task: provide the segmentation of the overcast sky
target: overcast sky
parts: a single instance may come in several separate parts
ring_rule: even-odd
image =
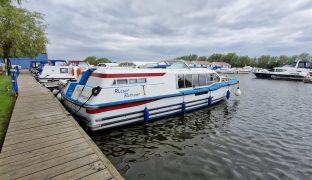
[[[157,60],[195,53],[199,55],[209,55],[213,53],[220,53],[235,52],[241,55],[257,56],[265,54],[274,55],[284,54],[289,55],[304,52],[311,53],[312,39],[312,1],[308,0],[205,0],[89,0],[28,0],[22,2],[22,7],[45,14],[45,19],[48,26],[47,35],[49,40],[48,53],[50,59],[60,58],[65,59],[83,59],[87,56],[107,57],[113,60]]]

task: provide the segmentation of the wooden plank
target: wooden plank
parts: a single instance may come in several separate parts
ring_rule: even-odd
[[[59,122],[57,123],[51,124],[44,126],[35,127],[26,129],[14,130],[16,131],[9,130],[6,135],[7,137],[9,136],[13,136],[22,135],[22,134],[26,135],[30,133],[35,133],[33,132],[37,133],[39,131],[45,130],[49,130],[51,128],[63,128],[68,126],[72,126],[72,122],[68,121],[61,121],[63,122]]]
[[[61,120],[66,121],[66,116],[64,115],[57,115],[53,117],[52,116],[43,118],[34,119],[35,123],[31,123],[30,121],[18,122],[10,121],[9,127],[9,131],[11,128],[16,129],[14,128],[19,129],[31,127],[34,127],[38,125],[52,123],[53,123],[55,119],[55,121]]]
[[[33,123],[25,123],[18,125],[20,124],[14,124],[10,125],[8,131],[10,132],[22,130],[27,129],[35,128],[49,125],[58,123],[66,121],[66,119],[62,118],[58,119],[55,119],[55,121],[45,121]]]
[[[71,127],[67,127],[63,129],[59,129],[56,131],[51,132],[45,131],[43,131],[39,134],[33,134],[30,136],[19,136],[11,138],[12,137],[5,138],[7,139],[4,144],[6,146],[15,144],[25,142],[33,141],[33,140],[45,138],[50,136],[59,134],[72,131],[75,131],[75,128]]]
[[[34,157],[39,155],[48,153],[68,147],[79,144],[83,145],[87,147],[89,146],[83,142],[85,142],[84,139],[80,138],[82,139],[78,139],[71,141],[67,142],[58,144],[53,146],[51,146],[37,150],[27,152],[13,156],[5,156],[2,152],[0,155],[0,164],[4,163],[8,163],[18,161],[25,159]]]
[[[66,164],[72,168],[74,168],[71,166],[77,167],[72,163],[76,163],[73,161],[78,159],[85,158],[90,158],[91,162],[87,161],[89,163],[86,163],[86,164],[97,161],[98,157],[94,154],[93,153],[91,149],[87,149],[83,150],[78,152],[80,153],[74,153],[68,154],[64,156],[59,157],[38,163],[19,169],[19,170],[14,172],[14,173],[10,172],[4,173],[0,176],[9,177],[12,179],[20,178],[24,176],[30,175],[29,178],[38,179],[40,178],[35,178],[34,173],[41,172],[38,174],[44,175],[44,177],[47,178],[46,174],[53,174],[57,172],[50,172],[56,167],[64,172],[64,168],[67,168],[62,164]],[[62,165],[63,166],[58,166],[58,165]],[[59,174],[62,173],[61,171]],[[80,162],[79,165],[81,164]]]
[[[30,141],[23,142],[11,145],[4,146],[2,149],[2,152],[10,151],[11,150],[23,148],[29,146],[33,146],[37,144],[46,143],[51,141],[58,140],[64,138],[66,138],[70,136],[74,136],[81,137],[81,134],[79,132],[75,131],[71,131],[67,132],[54,135],[44,138],[34,140]]]
[[[95,173],[82,178],[80,179],[83,180],[98,179],[104,180],[108,180],[112,178],[113,178],[109,171],[106,169],[99,171]]]
[[[67,172],[59,175],[52,178],[50,178],[56,180],[71,179],[78,179],[92,174],[105,169],[106,168],[103,163],[102,161],[96,161],[96,162],[83,166],[73,170]]]
[[[8,171],[15,171],[21,168],[25,167],[52,159],[66,155],[72,153],[76,153],[77,151],[81,151],[85,149],[90,149],[90,147],[86,146],[75,145],[62,149],[58,150],[48,153],[36,156],[31,158],[13,162],[0,165],[0,174],[4,173]]]
[[[30,145],[20,148],[14,148],[14,145],[13,148],[11,150],[7,151],[2,151],[3,155],[8,156],[12,156],[26,152],[28,152],[44,148],[49,147],[54,145],[63,143],[74,140],[81,138],[81,136],[78,136],[76,133],[74,136],[70,136],[64,137],[57,139],[49,141],[47,141],[32,145]]]
[[[37,128],[32,128],[32,129],[37,130],[36,133],[37,134],[41,134],[39,133],[46,131],[50,129],[52,130],[57,129],[62,129],[72,126],[72,123],[68,122],[70,121],[65,122],[64,120],[63,124],[63,128],[58,127],[60,126],[55,125],[51,125],[50,128],[39,128],[35,129]],[[24,131],[22,130],[23,131],[18,131],[15,133],[11,133],[7,134],[7,136],[6,137],[10,139],[11,138],[18,138],[18,136],[28,136],[30,134],[35,134],[35,133],[32,132],[31,129],[27,129],[29,130],[25,130],[30,132],[21,133]]]
[[[48,103],[40,106],[36,106],[36,110],[35,111],[38,112],[46,111],[46,110],[55,108],[58,109],[62,109],[60,108],[55,106],[55,103]],[[18,108],[13,112],[20,113],[26,113],[30,111],[34,111],[33,109],[34,108],[28,107],[29,108],[25,107],[27,108],[24,107],[20,107],[22,108]]]
[[[99,159],[98,156],[94,154],[91,154],[91,155],[79,158],[63,164],[56,166],[34,173],[27,176],[23,176],[22,178],[26,180],[29,179],[29,180],[40,179],[48,179],[64,173],[70,171],[71,171],[85,165],[93,163],[100,160]]]
[[[57,111],[55,112],[47,112],[39,114],[21,114],[17,116],[17,115],[12,117],[13,120],[16,121],[23,121],[37,119],[48,117],[52,117],[59,114],[62,115],[63,113],[64,112]]]
[[[57,106],[55,106],[55,103],[52,98],[39,99],[35,98],[31,98],[21,101],[16,102],[19,103],[16,105],[18,109],[16,110],[31,110],[32,107],[38,107],[42,109],[46,108],[51,107],[54,105],[55,108],[57,108]],[[52,110],[54,109],[50,108],[48,108]]]
[[[50,131],[43,131],[42,133],[38,134],[33,134],[30,136],[18,136],[5,138],[4,146],[5,145],[10,145],[27,141],[31,141],[31,140],[43,138],[53,135],[76,130],[74,127],[70,126],[63,129],[54,129]]]

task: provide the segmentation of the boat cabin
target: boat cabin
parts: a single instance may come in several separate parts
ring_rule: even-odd
[[[303,68],[310,69],[311,67],[311,63],[307,61],[303,61],[299,60],[299,61],[294,62],[289,65],[288,66],[288,67]]]

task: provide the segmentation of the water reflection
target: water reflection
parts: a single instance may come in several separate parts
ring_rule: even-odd
[[[107,132],[103,131],[91,134],[93,139],[106,156],[113,158],[118,165],[119,170],[125,175],[130,168],[132,163],[148,161],[151,157],[156,158],[166,157],[170,154],[173,154],[177,156],[185,156],[185,149],[195,147],[199,144],[193,142],[189,143],[188,141],[197,137],[204,136],[208,136],[211,134],[216,134],[216,130],[219,128],[230,124],[232,114],[236,112],[240,102],[236,100],[231,103],[227,102],[222,102],[211,108],[206,108],[183,115],[181,115],[161,120],[147,124],[138,124],[125,128],[112,130]]]

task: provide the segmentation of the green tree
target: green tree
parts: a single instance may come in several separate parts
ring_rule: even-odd
[[[46,26],[44,23],[43,15],[39,13],[35,12],[30,12],[25,9],[9,5],[0,6],[0,55],[3,59],[6,65],[7,72],[9,75],[9,70],[11,66],[10,59],[12,57],[34,57],[41,53],[46,51],[46,45],[48,41],[45,35]]]
[[[98,65],[100,63],[110,63],[111,61],[107,58],[100,58],[98,59],[94,56],[89,56],[85,58],[84,61],[86,61],[90,64],[94,65]]]
[[[2,6],[11,5],[12,1],[13,0],[0,0],[0,6]],[[21,1],[23,0],[15,0],[15,2],[18,2],[16,3],[21,4]]]
[[[96,59],[98,59],[94,56],[89,56],[85,58],[84,61],[87,61],[89,64],[96,65]]]
[[[200,56],[196,59],[199,61],[207,61],[207,57],[205,56]]]
[[[222,58],[224,62],[226,62],[234,65],[235,63],[238,59],[238,55],[235,53],[229,53],[225,55],[224,54]]]
[[[285,55],[280,55],[282,56],[279,56],[278,62],[279,66],[284,66],[282,65],[290,64],[292,61],[291,57],[289,57]]]
[[[222,61],[222,59],[223,55],[219,53],[214,53],[208,57],[208,61],[211,62],[217,62]]]
[[[196,61],[198,59],[198,55],[194,54],[191,54],[187,56],[182,56],[175,59],[179,59],[189,61]]]
[[[107,58],[100,58],[98,59],[97,60],[97,64],[100,63],[111,63],[111,61]]]
[[[260,56],[257,60],[257,66],[261,68],[267,68],[267,67],[270,62],[270,58],[272,58],[268,55],[264,55]]]
[[[242,67],[246,66],[251,65],[251,62],[249,61],[253,60],[249,57],[247,56],[239,56],[235,64],[232,65],[235,67]]]
[[[311,58],[308,53],[301,53],[299,56],[300,59],[306,61],[310,61],[311,59]]]

